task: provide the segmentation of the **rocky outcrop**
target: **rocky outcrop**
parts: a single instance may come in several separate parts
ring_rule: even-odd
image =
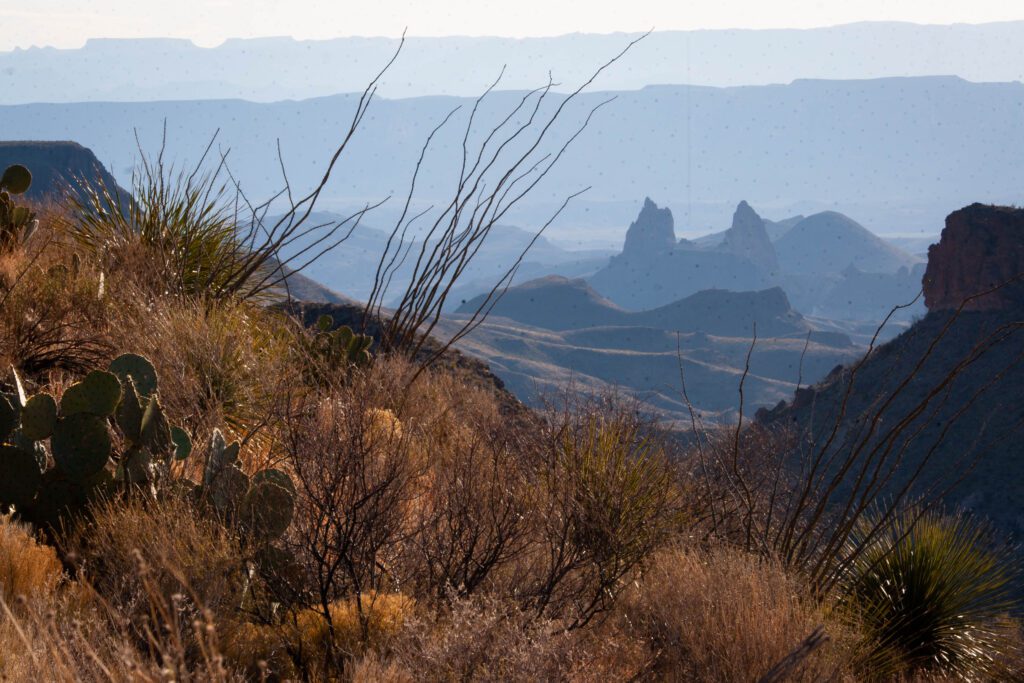
[[[767,232],[765,222],[746,201],[741,201],[735,210],[731,226],[725,233],[720,249],[733,253],[750,261],[767,274],[777,274],[779,270],[779,262],[771,240]]]
[[[928,253],[928,264],[923,281],[925,304],[929,310],[936,311],[956,309],[963,303],[965,310],[1000,310],[1024,305],[1024,209],[974,204],[949,214],[939,243],[931,246]]]
[[[673,217],[670,208],[659,208],[650,198],[646,198],[643,206],[636,220],[630,226],[627,232],[622,253],[628,257],[644,257],[669,252],[676,246]]]

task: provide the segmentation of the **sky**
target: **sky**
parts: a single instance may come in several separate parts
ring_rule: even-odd
[[[1015,0],[761,0],[549,0],[290,0],[0,0],[0,50],[34,46],[79,47],[89,38],[187,37],[208,48],[234,37],[290,36],[302,39],[320,39],[349,36],[398,36],[405,28],[411,36],[463,35],[520,37],[557,35],[575,32],[606,33],[621,31],[740,28],[806,28],[864,21],[906,21],[931,24],[982,23],[1024,19],[1024,3]]]

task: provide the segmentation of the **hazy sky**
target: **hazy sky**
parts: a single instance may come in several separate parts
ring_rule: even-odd
[[[691,0],[361,0],[53,0],[0,0],[0,50],[39,45],[78,47],[89,37],[144,37],[163,36],[189,38],[202,45],[211,47],[230,37],[244,37],[289,35],[300,38],[397,35],[407,26],[410,35],[495,35],[516,37],[554,35],[573,32],[601,32],[709,28],[802,28],[870,20],[895,20],[944,24],[960,22],[975,23],[1024,19],[1024,3],[1016,0]]]

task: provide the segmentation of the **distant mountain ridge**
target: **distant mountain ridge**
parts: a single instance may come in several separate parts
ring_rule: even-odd
[[[264,101],[295,99],[358,91],[397,48],[397,39],[352,37],[327,40],[294,40],[290,38],[231,39],[214,48],[202,48],[182,39],[97,39],[77,49],[32,48],[0,54],[0,71],[6,78],[0,102],[243,98]],[[788,83],[798,79],[847,79],[950,74],[977,81],[1024,80],[1024,22],[942,26],[889,22],[867,22],[810,29],[655,31],[631,51],[628,65],[605,74],[602,87],[633,90],[656,82],[720,86]],[[532,88],[546,81],[549,70],[565,88],[580,81],[638,34],[573,34],[547,38],[443,37],[411,37],[382,92],[387,97],[478,94],[507,63],[505,88]]]
[[[541,189],[502,220],[529,229],[544,224],[567,194],[589,185],[593,189],[572,201],[550,230],[553,236],[579,243],[600,234],[604,245],[636,216],[635,199],[647,195],[674,209],[677,233],[713,230],[726,225],[740,197],[766,215],[783,217],[834,209],[853,216],[879,234],[930,231],[952,211],[974,201],[1009,204],[1023,202],[1024,172],[1017,150],[1024,149],[1024,130],[1018,113],[1024,108],[1024,83],[971,83],[951,76],[853,81],[800,81],[787,85],[716,88],[692,86],[653,86],[634,91],[588,92],[566,110],[565,130],[578,123],[590,108],[614,95],[545,180]],[[126,184],[137,155],[134,129],[148,153],[158,149],[166,120],[169,159],[194,164],[218,127],[218,145],[231,151],[228,161],[249,196],[264,199],[281,189],[275,140],[279,138],[291,181],[297,189],[313,184],[338,138],[339,123],[350,117],[356,98],[341,96],[263,104],[233,100],[114,103],[97,102],[0,106],[0,129],[8,139],[75,140],[92,149],[119,181]],[[321,209],[343,212],[405,192],[419,152],[431,129],[458,105],[452,129],[437,137],[419,181],[418,208],[450,199],[452,169],[458,169],[459,129],[468,115],[470,100],[450,97],[425,97],[376,101],[345,155],[341,171],[322,194]],[[515,105],[523,93],[500,90],[478,116],[481,128]],[[380,226],[382,213],[397,214],[397,200],[363,221]],[[552,107],[564,96],[551,94]]]
[[[805,218],[789,228],[774,244],[781,269],[793,273],[821,275],[840,272],[852,265],[863,272],[894,272],[903,267],[910,268],[920,260],[886,242],[847,216],[835,211],[826,211]]]
[[[752,352],[750,373],[746,383],[747,408],[771,406],[793,391],[800,376],[813,382],[838,364],[853,359],[861,352],[844,333],[819,330],[791,308],[780,289],[752,292],[706,291],[651,311],[628,312],[601,297],[582,280],[548,276],[510,289],[483,323],[459,343],[461,349],[487,360],[494,370],[525,402],[537,402],[542,395],[572,386],[582,392],[628,391],[646,410],[672,421],[686,422],[688,411],[680,391],[680,372],[684,374],[690,400],[705,420],[726,421],[736,419],[737,392],[748,351]],[[471,300],[457,313],[442,322],[441,334],[451,333],[480,302]],[[751,349],[756,323],[757,341]]]
[[[779,288],[753,292],[734,292],[720,289],[705,290],[666,305],[645,311],[629,311],[621,308],[592,289],[585,280],[549,275],[509,289],[491,311],[491,315],[503,317],[529,325],[557,331],[606,326],[645,327],[670,331],[695,332],[726,336],[752,336],[756,328],[758,334],[776,337],[797,336],[803,337],[814,328],[792,309],[784,292]],[[466,314],[474,312],[484,300],[482,296],[464,303],[456,312]],[[836,345],[847,346],[851,342],[840,335],[820,335]]]

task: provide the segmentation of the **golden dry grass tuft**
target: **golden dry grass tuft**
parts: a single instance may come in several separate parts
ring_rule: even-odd
[[[800,582],[782,571],[775,563],[735,550],[723,548],[709,552],[678,547],[660,552],[642,580],[627,593],[621,614],[648,642],[654,657],[652,671],[661,679],[676,681],[701,681],[724,683],[758,680],[821,625],[831,640],[811,656],[789,681],[852,680],[847,665],[855,643],[850,633],[810,599]]]
[[[0,601],[10,606],[15,604],[17,598],[30,599],[44,599],[55,592],[63,577],[63,567],[54,549],[39,542],[28,527],[13,520],[10,515],[0,516]]]

